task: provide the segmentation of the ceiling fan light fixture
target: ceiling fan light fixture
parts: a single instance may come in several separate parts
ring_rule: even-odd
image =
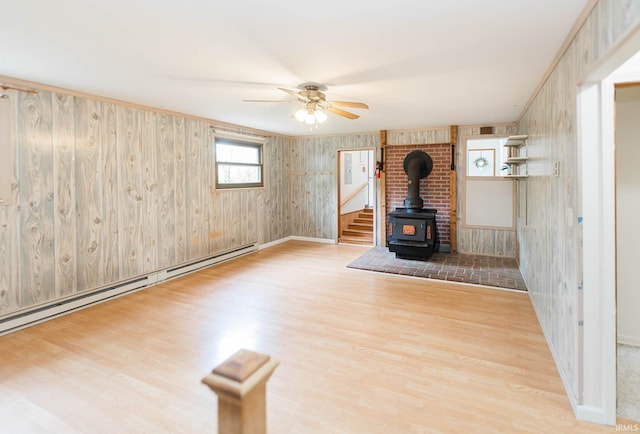
[[[311,125],[315,124],[316,122],[316,118],[313,110],[309,110],[305,115],[305,119],[304,120],[306,124]]]
[[[326,121],[327,120],[327,116],[323,111],[316,109],[315,114],[314,113],[315,118],[318,123],[322,123]]]
[[[295,115],[294,115],[297,120],[301,122],[304,122],[307,114],[307,111],[303,108],[302,108],[295,112]]]

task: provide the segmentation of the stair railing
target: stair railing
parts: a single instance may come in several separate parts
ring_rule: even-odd
[[[369,186],[369,181],[366,181],[344,199],[340,201],[340,207],[344,207],[347,203],[354,199],[360,192]]]

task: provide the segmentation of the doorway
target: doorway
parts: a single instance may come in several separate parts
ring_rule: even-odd
[[[640,314],[640,287],[638,283],[636,271],[637,262],[635,254],[640,241],[640,235],[635,220],[640,213],[640,173],[637,164],[640,159],[640,126],[637,121],[640,117],[640,82],[616,84],[615,91],[616,213],[616,246],[617,310],[617,415],[625,418],[640,421]],[[638,72],[640,72],[640,55],[638,55]]]
[[[356,150],[338,150],[338,243],[374,246],[376,224],[375,209],[376,197],[374,177],[374,149],[360,149]]]
[[[615,84],[640,80],[640,28],[618,47],[589,74],[579,88],[578,97],[578,146],[582,209],[582,258],[583,280],[581,295],[584,322],[580,344],[580,357],[581,401],[576,411],[578,418],[612,425],[616,424],[617,404],[617,386],[627,379],[617,379],[617,299],[621,294],[618,285],[618,249],[616,237],[617,208],[616,197],[616,159],[615,120]],[[620,237],[628,237],[627,231]]]

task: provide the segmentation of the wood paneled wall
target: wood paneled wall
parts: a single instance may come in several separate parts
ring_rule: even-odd
[[[215,191],[211,189],[214,169],[212,139],[209,122],[100,100],[42,90],[35,94],[12,92],[12,143],[10,148],[16,162],[10,175],[14,185],[14,206],[0,206],[0,317],[45,303],[211,255],[253,242],[267,243],[290,235],[290,197],[289,154],[291,138],[270,137],[264,147],[266,186],[262,189]],[[237,132],[252,132],[238,127]]]
[[[561,374],[568,384],[575,402],[580,395],[579,338],[583,321],[580,291],[581,284],[582,230],[576,217],[581,216],[580,205],[581,185],[578,177],[577,148],[577,86],[581,79],[620,41],[640,22],[640,2],[633,0],[599,0],[518,124],[518,133],[530,135],[527,141],[528,165],[527,194],[518,196],[520,209],[524,208],[524,200],[528,201],[526,225],[523,219],[518,220],[519,253],[521,269],[526,280],[531,298]],[[552,176],[553,160],[560,163],[560,177]]]
[[[291,157],[291,235],[305,237],[327,239],[337,239],[337,209],[338,205],[337,188],[337,152],[341,149],[350,150],[362,148],[368,148],[379,149],[379,132],[372,133],[338,136],[320,136],[300,137],[292,139]]]
[[[431,144],[435,144],[450,143],[450,126],[444,127],[406,130],[389,130],[387,134],[387,143],[394,145],[408,145]]]
[[[457,195],[457,213],[456,217],[457,235],[457,248],[460,253],[510,257],[516,257],[517,251],[516,230],[508,230],[485,228],[466,228],[463,224],[463,218],[465,214],[464,191],[464,186],[466,179],[466,173],[464,169],[465,153],[465,142],[468,137],[480,135],[480,127],[466,126],[460,126],[458,130],[456,152],[456,162],[458,170],[456,172],[457,183],[456,187]],[[517,130],[516,125],[504,125],[494,127],[494,135],[505,136],[515,134]]]

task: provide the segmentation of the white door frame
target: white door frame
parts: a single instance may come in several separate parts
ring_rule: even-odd
[[[578,90],[578,178],[581,186],[583,246],[582,250],[583,272],[583,330],[580,346],[580,393],[576,414],[578,419],[612,425],[616,424],[616,341],[616,240],[615,165],[615,78],[611,76],[617,69],[640,49],[640,27],[617,46],[580,84]]]
[[[373,189],[374,205],[374,224],[373,247],[378,245],[376,236],[378,232],[379,218],[378,220],[377,212],[379,208],[378,191],[375,175],[376,148],[372,147],[364,147],[362,148],[341,148],[336,150],[336,169],[337,177],[336,181],[337,185],[337,221],[336,225],[337,231],[335,242],[338,243],[340,235],[340,231],[341,191],[340,187],[341,183],[341,152],[352,152],[367,151],[373,153],[373,167],[370,167],[367,161],[368,174],[367,172],[368,177],[373,177],[372,187]]]

